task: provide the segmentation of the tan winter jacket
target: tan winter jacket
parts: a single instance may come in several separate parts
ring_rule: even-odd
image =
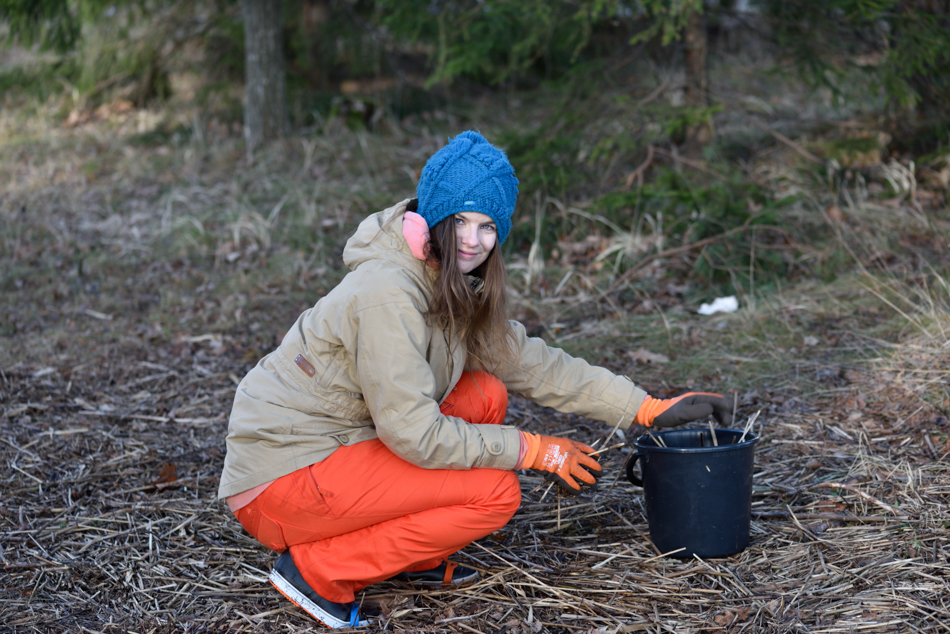
[[[238,385],[229,422],[226,457],[218,497],[232,496],[327,458],[336,448],[379,437],[395,454],[416,465],[432,469],[515,468],[520,448],[519,432],[512,426],[476,425],[441,413],[438,407],[458,381],[465,367],[465,352],[449,343],[443,330],[426,325],[425,315],[431,296],[431,278],[438,274],[412,255],[401,229],[407,200],[365,219],[345,246],[344,261],[352,271],[314,307],[302,313],[276,350],[265,356]],[[520,364],[500,378],[511,392],[563,412],[576,413],[613,424],[622,418],[621,429],[629,428],[646,393],[626,379],[546,345],[542,339],[527,337],[523,325],[512,322],[521,356]]]

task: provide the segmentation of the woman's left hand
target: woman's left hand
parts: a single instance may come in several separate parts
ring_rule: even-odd
[[[670,427],[705,418],[712,414],[721,425],[729,425],[732,421],[731,406],[721,394],[697,392],[691,392],[672,399],[658,399],[648,396],[641,405],[634,422],[645,426]]]

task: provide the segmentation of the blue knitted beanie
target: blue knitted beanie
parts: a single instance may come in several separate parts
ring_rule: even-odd
[[[477,132],[466,131],[449,140],[448,144],[431,157],[423,169],[417,189],[418,213],[424,218],[430,228],[444,219],[456,213],[469,211],[485,214],[493,219],[497,226],[498,244],[503,243],[511,229],[511,220],[518,192],[518,182],[513,169],[504,152],[493,146]]]

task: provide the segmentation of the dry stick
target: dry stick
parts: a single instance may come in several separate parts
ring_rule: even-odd
[[[623,469],[621,469],[617,474],[614,480],[611,484],[603,494],[604,499],[608,499],[612,490],[620,480],[623,474]],[[599,490],[592,498],[592,502],[596,502],[600,494]],[[607,507],[610,511],[614,510]],[[625,522],[629,525],[629,523],[624,519]],[[616,511],[613,512],[616,514]]]
[[[557,572],[546,565],[535,562],[531,562],[519,556],[509,548],[503,544],[499,544],[499,546],[520,563],[547,571],[552,573]],[[481,563],[486,569],[490,568],[490,564],[485,563]]]
[[[539,503],[543,502],[546,497],[555,483],[556,482],[552,481],[550,483],[539,500]]]
[[[838,549],[829,541],[816,536],[813,532],[801,524],[789,505],[786,503],[786,508],[794,524],[798,528],[807,536],[813,540],[827,545],[830,549],[837,551]]]
[[[714,447],[718,447],[718,442],[714,426],[712,420],[709,421],[709,426]]]
[[[648,559],[636,563],[641,564],[649,563],[676,553],[686,550],[686,547],[682,547],[677,549],[663,553]]]
[[[591,566],[591,569],[594,570],[598,569],[617,558],[626,554],[630,552],[635,547],[631,546],[620,552],[612,555],[603,561],[597,564]]]
[[[595,451],[586,455],[590,456],[595,456],[610,450],[626,446],[626,442],[622,442],[617,444]]]
[[[746,435],[751,429],[761,412],[761,410],[757,410],[757,411],[754,415],[750,417],[742,434],[738,442],[740,443],[744,441]]]
[[[475,617],[480,616],[488,612],[492,608],[487,608],[475,614],[474,614],[448,618],[442,619],[434,622],[434,624],[439,624],[456,621],[464,619],[471,619]]]
[[[744,224],[715,236],[678,247],[671,248],[648,256],[640,260],[633,266],[622,274],[603,294],[606,295],[614,291],[631,278],[640,270],[652,261],[686,252],[718,242],[732,235],[749,229],[751,222],[755,217],[751,216]],[[770,225],[757,225],[756,228],[760,229],[764,227],[775,228]]]
[[[611,440],[613,436],[619,428],[625,418],[624,414],[613,427],[609,434],[603,442],[604,446]],[[590,455],[595,455],[593,454],[587,454]],[[599,453],[598,451],[594,453]],[[597,444],[595,441],[595,445]]]
[[[814,572],[816,564],[812,562],[811,568],[802,582],[801,587],[796,594],[788,603],[785,607],[782,612],[783,617],[792,606],[798,600],[805,589]]]
[[[894,514],[905,518],[908,514],[899,510],[872,496],[848,484],[833,482],[822,482],[808,486],[803,490],[809,490],[817,488],[825,488],[842,489],[850,491],[865,499]]]
[[[476,629],[465,624],[460,622],[455,624],[464,629],[468,630],[477,634],[485,634],[480,630]]]
[[[659,97],[663,92],[670,84],[672,79],[668,78],[649,94],[645,98],[638,102],[637,106],[642,107],[650,103]]]
[[[655,436],[647,429],[646,432],[649,436],[654,442],[656,446],[661,447],[666,447],[665,443],[661,437]]]
[[[604,441],[604,446],[608,443],[619,428],[625,418],[624,414],[614,426],[610,433]],[[588,454],[590,456],[594,456],[614,448],[625,446],[626,442],[607,447]],[[611,490],[618,480],[616,478],[614,482],[611,486],[607,493]],[[596,492],[592,499],[596,499]]]
[[[890,516],[869,516],[847,515],[832,513],[799,513],[795,516],[800,520],[828,520],[842,522],[856,522],[869,523],[892,522],[894,518]],[[766,519],[781,519],[791,517],[787,511],[777,510],[768,510],[764,511],[751,511],[755,517]],[[906,519],[902,521],[908,522],[913,520]]]
[[[800,145],[796,143],[787,137],[765,125],[752,116],[744,112],[740,108],[739,112],[749,120],[753,125],[766,132],[782,143],[786,145],[805,158],[812,162],[819,164],[824,164],[824,161],[806,150]]]
[[[661,148],[655,148],[655,151],[660,154],[664,155],[693,168],[721,179],[725,179],[724,175],[707,167],[704,163],[692,160],[682,156],[674,152],[669,152]]]
[[[628,174],[625,183],[624,190],[629,190],[635,180],[637,181],[638,187],[642,187],[643,183],[643,175],[645,170],[649,167],[653,160],[654,156],[654,148],[652,144],[648,144],[648,153],[646,159],[640,166]]]
[[[600,611],[616,621],[617,619],[608,613],[596,602],[586,598],[573,596],[556,587],[547,584],[525,570],[519,568],[477,542],[472,542],[472,544],[480,548],[489,554],[497,558],[509,567],[538,584],[540,588],[558,596],[569,602],[573,600],[577,601],[589,607],[595,607],[600,608]]]

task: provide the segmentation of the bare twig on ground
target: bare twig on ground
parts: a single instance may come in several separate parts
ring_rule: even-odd
[[[864,499],[869,501],[894,514],[900,516],[906,516],[907,514],[866,493],[851,485],[837,482],[820,482],[807,487],[808,490],[819,488],[840,489],[852,492]]]

